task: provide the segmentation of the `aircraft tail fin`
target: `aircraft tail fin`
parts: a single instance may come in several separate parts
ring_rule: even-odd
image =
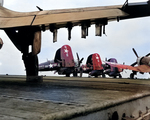
[[[3,6],[4,0],[0,0],[0,6]]]

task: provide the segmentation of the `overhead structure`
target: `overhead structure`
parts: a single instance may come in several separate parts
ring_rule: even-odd
[[[20,12],[15,12],[10,10],[3,7],[3,0],[1,0],[0,3],[0,29],[4,30],[12,42],[13,42],[17,49],[23,53],[23,59],[26,69],[27,76],[38,76],[38,59],[37,55],[40,51],[41,47],[41,31],[43,31],[50,30],[53,34],[53,42],[57,42],[57,37],[58,29],[63,28],[67,28],[68,32],[68,38],[70,41],[71,37],[71,31],[74,26],[81,26],[81,37],[85,39],[87,35],[88,37],[88,28],[93,24],[95,24],[95,35],[98,36],[102,36],[102,33],[105,34],[105,27],[108,23],[109,21],[113,21],[115,20],[119,22],[120,20],[133,18],[149,16],[150,14],[150,1],[144,2],[132,3],[128,3],[128,0],[126,1],[124,5],[109,6],[101,7],[90,7],[84,8],[70,9],[48,10],[44,10],[37,6],[37,7],[39,11],[35,12],[28,12],[24,13]],[[33,47],[31,52],[29,52],[29,46]]]

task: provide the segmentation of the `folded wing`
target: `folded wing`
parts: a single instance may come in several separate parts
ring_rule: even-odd
[[[127,69],[140,72],[150,72],[150,67],[146,65],[140,65],[135,67],[127,65],[120,64],[108,62],[104,62],[107,64],[113,67],[115,67],[123,69]]]

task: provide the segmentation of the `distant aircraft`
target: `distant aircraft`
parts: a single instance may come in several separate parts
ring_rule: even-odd
[[[134,48],[133,47],[133,52],[134,52],[137,58],[137,61],[132,64],[130,65],[132,66],[120,64],[109,62],[104,62],[106,63],[113,67],[117,67],[118,69],[122,68],[120,69],[127,69],[132,70],[132,74],[131,72],[130,77],[132,79],[135,77],[133,76],[137,74],[137,72],[140,72],[142,74],[146,72],[150,72],[150,56],[149,58],[150,53],[149,52],[146,56],[140,57],[138,55]],[[134,66],[137,64],[139,66]]]
[[[1,38],[0,39],[0,50],[2,48],[3,44],[3,42]]]
[[[122,69],[119,69],[115,67],[112,67],[106,63],[107,64],[102,64],[101,58],[99,54],[97,53],[93,53],[95,54],[92,54],[88,56],[86,64],[81,66],[80,69],[80,76],[81,78],[83,73],[88,73],[90,78],[90,76],[92,76],[96,77],[100,76],[105,77],[105,74],[109,75],[108,76],[116,78],[118,75],[120,79],[121,78],[122,78],[121,74],[119,73],[122,72]],[[117,60],[115,58],[111,58],[107,61],[117,63]]]
[[[73,73],[73,76],[77,76],[78,70],[78,68],[82,62],[83,58],[80,60],[78,55],[77,53],[78,60],[76,63],[75,60],[74,60],[71,48],[69,45],[63,45],[62,47],[57,50],[55,56],[54,60],[49,61],[39,64],[39,71],[53,71],[58,72],[58,74],[62,75],[66,75],[66,77],[70,77],[70,74]]]
[[[43,31],[50,30],[53,34],[53,42],[57,42],[57,30],[60,28],[67,28],[68,30],[68,37],[69,41],[71,38],[71,31],[74,26],[81,26],[81,37],[85,39],[88,34],[88,28],[93,24],[95,24],[96,30],[95,34],[97,35],[95,36],[100,36],[105,33],[105,26],[109,23],[107,22],[116,20],[119,22],[120,20],[141,17],[149,16],[150,14],[150,1],[144,2],[132,3],[128,3],[128,0],[123,4],[125,5],[111,6],[92,7],[84,8],[71,9],[55,10],[48,10],[44,11],[39,7],[37,5],[37,7],[39,11],[33,12],[18,12],[12,11],[3,7],[3,0],[0,0],[0,29],[4,30],[10,39],[19,51],[23,54],[22,59],[24,62],[27,78],[36,80],[38,75],[38,58],[37,54],[40,52],[41,48],[41,31]],[[29,48],[31,45],[32,51],[30,52]]]
[[[87,73],[90,75],[88,76],[93,76],[97,77],[101,75],[103,76],[101,77],[105,77],[104,73],[103,72],[103,68],[101,59],[99,54],[97,53],[93,53],[95,54],[92,54],[88,56],[86,64],[81,66],[80,69],[80,76],[81,78],[83,73]]]
[[[108,75],[108,76],[116,78],[118,75],[120,79],[121,77],[122,79],[122,75],[119,73],[123,71],[123,70],[119,68],[119,69],[116,67],[110,66],[110,65],[106,63],[104,66],[104,67],[105,72],[103,73]],[[117,60],[114,58],[110,58],[108,61],[108,62],[117,63]],[[106,61],[107,61],[107,60],[106,59]]]

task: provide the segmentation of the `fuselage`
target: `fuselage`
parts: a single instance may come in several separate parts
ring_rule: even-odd
[[[111,66],[106,64],[105,71],[104,73],[110,76],[110,77],[114,77],[118,76],[121,77],[120,72],[122,72],[122,69],[119,69],[116,67]],[[114,58],[110,58],[108,61],[108,62],[117,63],[117,60]]]

